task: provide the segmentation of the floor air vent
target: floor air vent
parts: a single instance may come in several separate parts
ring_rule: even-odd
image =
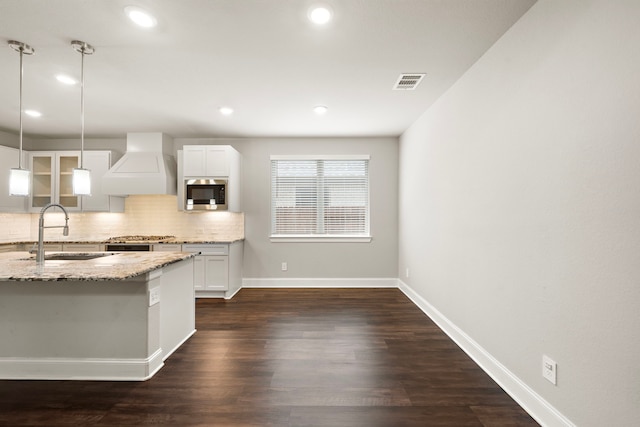
[[[414,90],[419,84],[422,80],[426,74],[422,73],[408,73],[404,74],[401,74],[398,79],[393,88],[393,90]]]

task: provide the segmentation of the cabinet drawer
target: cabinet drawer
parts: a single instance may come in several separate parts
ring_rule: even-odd
[[[182,250],[186,252],[197,253],[204,255],[228,255],[229,251],[229,244],[186,244],[182,246]]]
[[[164,251],[177,252],[181,252],[182,250],[182,245],[178,244],[154,244],[153,247],[153,251]]]
[[[5,245],[0,245],[0,253],[9,252],[18,251],[18,245],[14,244],[3,244]]]
[[[104,250],[103,246],[99,244],[72,244],[63,244],[63,251],[86,252],[99,252]]]

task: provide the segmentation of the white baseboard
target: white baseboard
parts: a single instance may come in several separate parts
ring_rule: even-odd
[[[192,336],[196,333],[196,329],[193,329],[190,333],[186,335],[186,337],[179,342],[174,348],[167,352],[163,354],[162,360],[163,362],[169,357],[179,348]]]
[[[152,377],[163,366],[162,355],[162,350],[158,349],[154,354],[145,359],[96,359],[74,358],[0,358],[0,379],[23,380],[88,380],[111,381],[144,381]]]
[[[241,286],[233,292],[234,293],[228,295],[224,297],[226,300],[230,300],[231,299],[242,289],[242,286]]]
[[[553,427],[576,427],[573,423],[510,371],[482,347],[406,284],[399,279],[399,289],[430,318],[460,347],[501,387],[542,426]]]
[[[398,278],[243,278],[242,288],[247,288],[398,288]]]

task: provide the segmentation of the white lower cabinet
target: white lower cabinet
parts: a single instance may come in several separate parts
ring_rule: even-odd
[[[228,244],[188,244],[183,246],[183,250],[187,252],[198,253],[194,260],[194,287],[196,291],[224,291],[228,290]]]
[[[43,246],[45,253],[50,252],[100,252],[104,251],[104,245],[96,243],[44,243]],[[17,245],[12,245],[17,248],[14,250],[21,250],[33,252],[37,251],[37,242],[29,243]]]
[[[63,250],[63,244],[53,243],[46,243],[42,245],[45,252],[62,252]],[[29,250],[33,251],[33,250],[37,249],[37,242],[32,245],[32,246]]]
[[[169,252],[181,252],[182,250],[182,245],[180,244],[153,244],[151,249],[155,252],[160,252],[164,251]]]
[[[228,278],[229,274],[228,267],[228,256],[210,255],[197,255],[194,261],[194,287],[196,291],[224,291],[228,290]]]
[[[196,297],[220,297],[229,298],[239,290],[241,281],[241,269],[237,268],[242,256],[241,252],[242,242],[236,242],[229,244],[186,244],[181,247],[184,252],[199,253],[194,259],[194,288],[196,292]]]
[[[63,243],[63,251],[68,252],[99,252],[104,251],[104,245],[99,244],[87,243]]]

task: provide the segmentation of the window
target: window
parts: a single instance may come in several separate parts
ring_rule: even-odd
[[[289,241],[317,239],[324,241],[328,239],[351,241],[370,241],[369,230],[369,179],[368,170],[369,156],[271,156],[271,236],[273,241],[285,240]]]

